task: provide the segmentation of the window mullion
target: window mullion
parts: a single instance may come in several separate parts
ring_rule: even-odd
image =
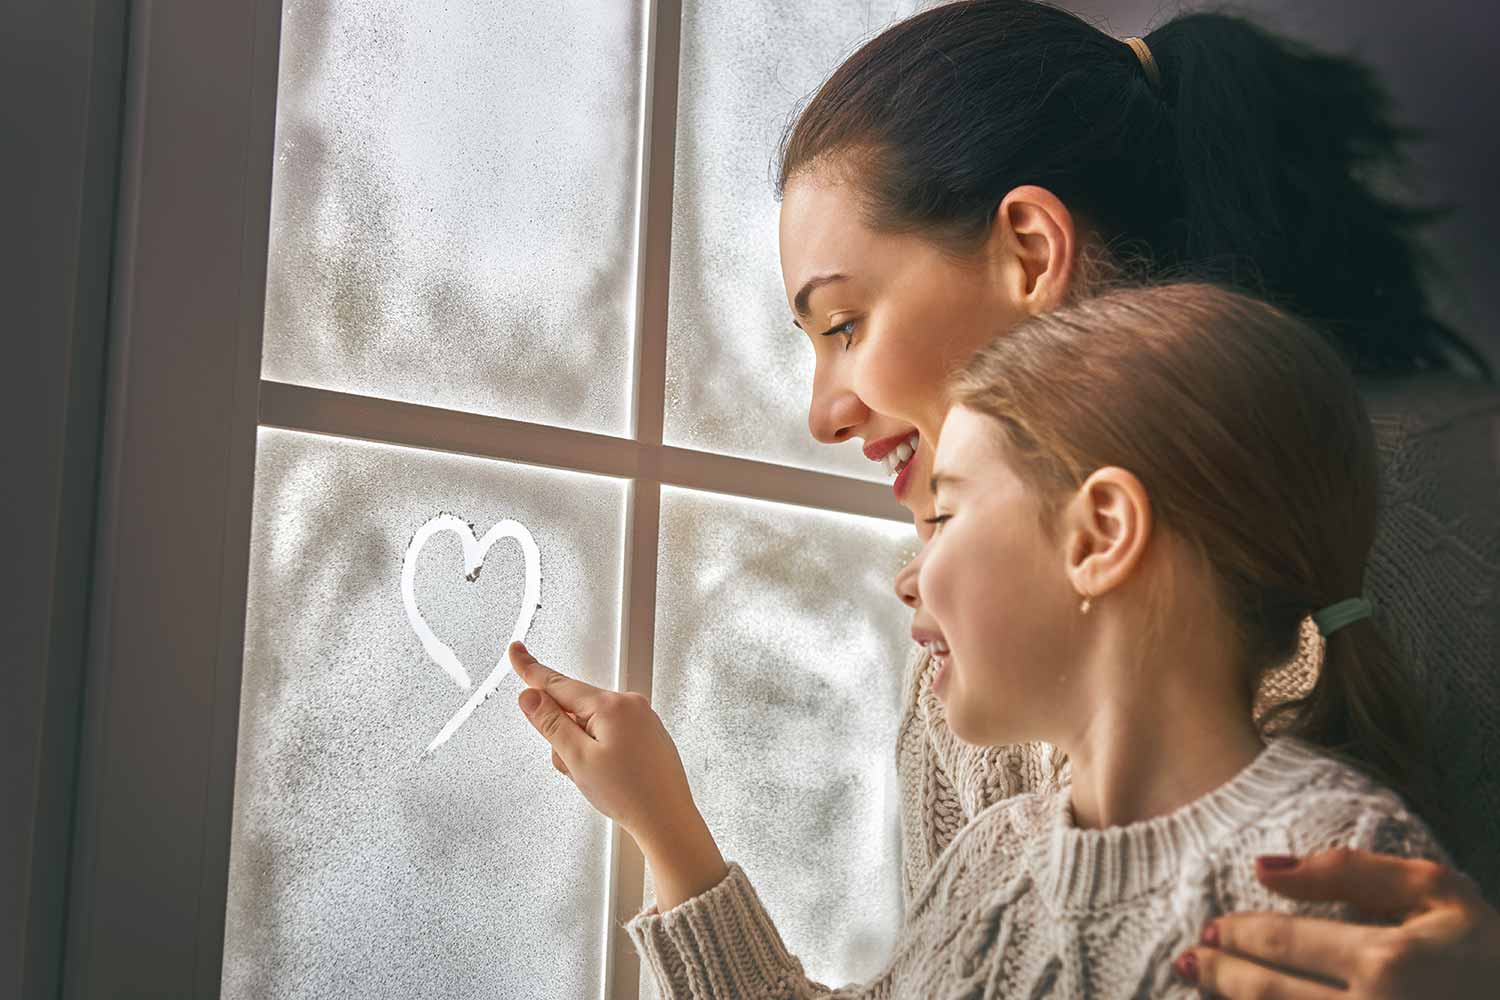
[[[633,404],[633,434],[640,447],[640,465],[628,505],[618,688],[651,696],[661,482],[661,450],[664,419],[674,163],[682,0],[647,0],[639,180]],[[644,859],[630,837],[614,825],[611,835],[611,859],[604,987],[606,1000],[638,1000],[641,967],[623,926],[643,905]]]

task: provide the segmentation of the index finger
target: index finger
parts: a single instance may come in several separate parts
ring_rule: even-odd
[[[1299,859],[1280,858],[1258,859],[1256,876],[1265,886],[1284,896],[1303,901],[1334,901],[1351,903],[1365,915],[1403,917],[1415,911],[1426,911],[1436,902],[1462,893],[1461,880],[1448,868],[1430,860],[1389,855],[1349,848],[1335,848],[1316,852]]]
[[[513,668],[528,687],[544,690],[566,711],[584,717],[581,721],[585,721],[596,709],[601,697],[609,692],[555,671],[536,660],[522,642],[512,642],[508,648],[507,653]]]

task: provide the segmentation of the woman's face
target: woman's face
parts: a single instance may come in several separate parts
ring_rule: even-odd
[[[983,258],[961,263],[919,235],[878,233],[864,224],[854,188],[814,172],[796,177],[785,189],[780,219],[780,253],[786,293],[796,324],[811,341],[817,361],[808,420],[813,437],[828,444],[860,438],[867,458],[887,464],[897,499],[920,518],[930,510],[928,481],[933,453],[946,408],[944,387],[948,375],[994,335],[1015,325],[1025,314],[1004,292],[996,270]],[[902,443],[910,446],[915,438],[916,452],[902,463]]]
[[[992,420],[964,407],[954,407],[948,415],[936,453],[934,515],[939,523],[916,563],[914,638],[928,643],[939,663],[932,689],[944,701],[950,726],[962,739],[980,745],[1046,738],[1058,722],[1052,714],[1066,711],[1067,665],[1075,660],[1079,600],[1068,575],[1064,544],[1040,529],[1041,506],[1033,491],[1016,475],[999,441],[998,428]]]

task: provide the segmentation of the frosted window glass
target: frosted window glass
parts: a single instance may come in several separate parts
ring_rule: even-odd
[[[694,0],[684,3],[674,184],[665,442],[881,480],[883,468],[863,458],[856,445],[823,446],[810,437],[806,424],[814,357],[804,335],[793,327],[780,275],[777,236],[778,209],[772,183],[775,150],[791,113],[857,44],[919,5],[913,0]]]
[[[431,657],[408,621],[400,586],[406,550],[420,527],[442,511],[472,522],[480,535],[509,518],[528,528],[540,552],[541,592],[528,640],[538,654],[597,685],[615,686],[626,488],[622,481],[263,428],[259,444],[222,992],[225,998],[422,997],[588,998],[599,994],[606,928],[607,824],[550,765],[546,745],[515,708],[519,682],[511,676],[430,756],[426,745],[466,700],[466,694]],[[478,685],[496,663],[522,609],[524,561],[516,541],[497,541],[471,581],[465,579],[460,537],[441,531],[415,555],[414,591],[419,613]]]
[[[614,0],[543,5],[458,0],[442,3],[364,0],[336,4],[290,0],[284,6],[263,364],[265,378],[617,434],[627,432],[632,333],[643,20],[640,3]]]
[[[894,743],[911,616],[894,595],[892,578],[916,543],[908,525],[668,488],[663,490],[653,700],[680,748],[698,801],[726,856],[743,864],[791,948],[814,978],[832,984],[861,979],[877,972],[888,957],[900,916]]]

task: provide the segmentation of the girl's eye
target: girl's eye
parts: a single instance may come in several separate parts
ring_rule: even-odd
[[[940,526],[950,520],[952,514],[945,514],[924,519],[924,523],[933,526],[935,530]]]
[[[856,321],[850,320],[836,326],[824,332],[822,336],[831,336],[838,335],[845,337],[844,348],[846,350],[851,346],[856,324]]]

